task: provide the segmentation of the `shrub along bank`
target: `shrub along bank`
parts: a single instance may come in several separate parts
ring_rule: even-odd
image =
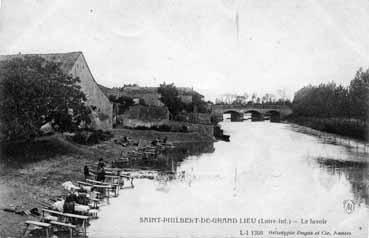
[[[369,141],[369,123],[364,121],[355,119],[335,118],[326,118],[304,117],[291,117],[287,121],[301,125],[325,132],[337,134],[363,140]]]

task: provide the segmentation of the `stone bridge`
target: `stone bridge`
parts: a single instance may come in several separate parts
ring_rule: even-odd
[[[289,106],[285,105],[280,105],[258,104],[236,105],[220,105],[214,104],[216,105],[212,105],[212,115],[216,117],[218,121],[223,121],[223,114],[227,113],[231,114],[231,121],[244,121],[244,114],[249,113],[251,114],[251,121],[261,121],[265,119],[269,119],[273,122],[278,122],[285,117],[292,114],[292,110]]]

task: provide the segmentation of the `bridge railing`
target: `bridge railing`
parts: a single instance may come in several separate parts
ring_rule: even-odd
[[[249,108],[266,109],[274,109],[291,108],[287,105],[273,104],[246,104],[242,105],[238,104],[217,104],[213,105],[213,108]]]

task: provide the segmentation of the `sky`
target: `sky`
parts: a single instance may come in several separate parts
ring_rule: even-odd
[[[278,90],[285,90],[289,96],[304,85],[333,81],[347,85],[359,67],[369,68],[369,0],[301,0],[297,1],[283,0],[113,0],[0,0],[0,54],[33,53],[48,53],[82,51],[97,82],[109,87],[120,87],[124,84],[135,83],[144,86],[155,86],[165,82],[193,88],[212,100],[225,93],[274,93]]]

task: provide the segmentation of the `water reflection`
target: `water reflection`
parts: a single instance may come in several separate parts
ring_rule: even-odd
[[[312,129],[295,125],[291,125],[291,127],[294,131],[315,136],[320,144],[329,146],[333,146],[339,149],[343,149],[344,154],[335,154],[335,156],[317,156],[315,159],[319,167],[325,171],[330,175],[341,177],[343,177],[350,183],[355,202],[357,204],[364,204],[369,207],[369,204],[369,145],[362,141],[328,133],[322,132]],[[325,177],[323,180],[326,185],[330,184]]]
[[[318,139],[318,143],[339,146],[345,148],[347,152],[351,154],[354,159],[357,158],[364,162],[368,163],[367,159],[369,152],[369,143],[359,140],[330,133],[320,131],[306,127],[300,126],[295,124],[291,124],[290,127],[293,130],[300,133],[311,135]]]
[[[325,170],[328,174],[337,176],[341,177],[342,175],[346,180],[350,182],[351,186],[351,190],[354,195],[354,199],[357,204],[365,203],[368,207],[369,205],[369,168],[368,163],[364,162],[348,161],[342,161],[330,158],[318,157],[316,160],[321,168]]]
[[[157,179],[163,179],[164,177],[169,180],[175,179],[177,176],[177,169],[184,160],[190,156],[198,159],[201,154],[205,154],[214,152],[214,142],[198,142],[196,143],[185,143],[176,145],[176,147],[171,149],[167,149],[156,155],[154,159],[138,160],[129,163],[119,164],[113,164],[117,167],[126,169],[132,171],[136,171],[136,173],[139,171],[147,171],[144,173],[135,174],[140,178],[147,178],[152,179],[157,177]],[[153,173],[156,176],[152,176]],[[181,171],[182,173],[185,171]]]

